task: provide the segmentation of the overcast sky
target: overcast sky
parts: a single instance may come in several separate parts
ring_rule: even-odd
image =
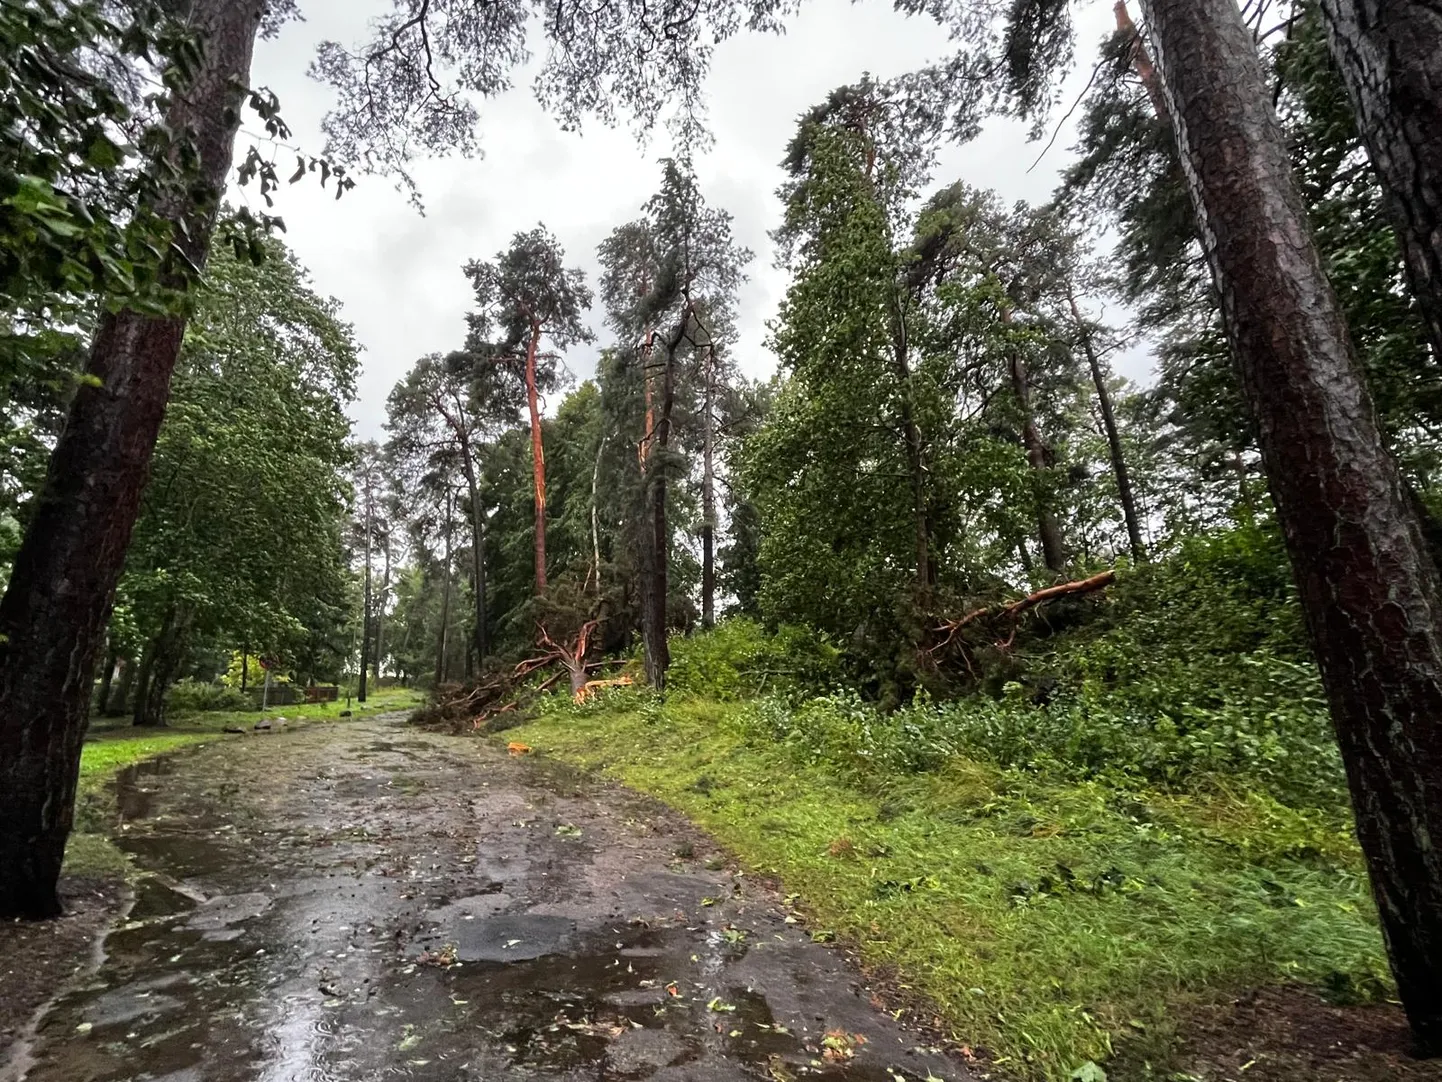
[[[520,76],[513,92],[482,104],[480,160],[446,159],[419,162],[413,172],[426,204],[424,218],[386,178],[365,177],[338,203],[310,180],[281,192],[276,210],[287,220],[287,241],[312,274],[317,291],[339,299],[363,349],[359,400],[352,410],[361,437],[380,437],[386,394],[419,355],[460,347],[472,298],[460,267],[469,258],[492,258],[516,231],[544,222],[595,284],[597,243],[615,226],[634,217],[659,182],[658,159],[670,151],[664,131],[643,146],[631,132],[592,124],[581,134],[564,132],[532,99],[529,74]],[[946,36],[929,21],[903,18],[878,0],[810,0],[783,37],[742,36],[717,48],[708,88],[715,147],[696,163],[707,202],[733,213],[738,241],[757,253],[740,299],[738,359],[748,375],[769,376],[775,361],[765,348],[766,327],[786,289],[786,276],[774,268],[768,232],[779,222],[780,159],[800,113],[867,71],[884,79],[948,55]],[[366,23],[392,0],[305,0],[306,22],[290,24],[277,40],[259,44],[252,81],[277,92],[296,144],[312,154],[322,150],[319,126],[332,92],[304,75],[319,40],[334,39],[353,45],[365,35]],[[1028,142],[1023,125],[996,119],[974,143],[945,149],[936,177],[937,186],[958,179],[997,190],[1004,198],[1043,201],[1050,195],[1073,139],[1068,127],[1034,170],[1042,145]],[[1110,1],[1085,5],[1079,29],[1085,54],[1113,27]],[[578,346],[565,359],[578,380],[592,373],[597,349]],[[1146,363],[1139,352],[1120,362],[1125,375],[1145,379]],[[232,198],[256,205],[254,190],[240,190]],[[1090,68],[1073,77],[1076,93]],[[602,334],[601,313],[596,311],[592,325]],[[280,155],[282,177],[291,161]]]

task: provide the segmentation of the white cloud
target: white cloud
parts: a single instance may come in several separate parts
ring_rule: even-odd
[[[658,183],[657,159],[671,150],[664,132],[644,143],[628,130],[592,125],[582,134],[564,132],[534,103],[526,72],[516,79],[517,89],[483,105],[480,134],[484,158],[424,161],[413,169],[427,208],[422,218],[386,178],[365,177],[338,203],[311,180],[282,191],[276,208],[287,220],[288,240],[322,292],[339,298],[365,349],[359,400],[353,410],[361,435],[379,434],[387,393],[418,355],[459,347],[471,296],[459,268],[467,259],[492,257],[515,232],[543,220],[595,282],[595,246],[614,226],[632,218]],[[814,0],[780,37],[741,36],[718,47],[708,88],[715,145],[696,165],[707,200],[735,215],[737,239],[757,253],[740,304],[738,356],[750,375],[766,375],[775,364],[764,348],[765,328],[786,288],[785,276],[774,268],[767,232],[779,222],[780,159],[799,114],[866,70],[885,79],[948,54],[946,34],[928,21],[903,18],[881,3]],[[309,0],[306,22],[290,25],[278,41],[260,43],[253,80],[276,91],[297,144],[312,154],[321,150],[320,125],[331,91],[304,76],[317,42],[329,38],[353,43],[390,0]],[[997,120],[974,143],[946,148],[936,175],[939,184],[959,177],[1013,199],[1045,200],[1051,192],[1071,139],[1066,130],[1040,164],[1028,171],[1041,150],[1015,121]],[[1110,5],[1091,5],[1082,12],[1080,41],[1087,47],[1109,31]],[[579,347],[566,358],[580,379],[593,369],[596,349]],[[1134,355],[1123,367],[1133,377],[1144,375],[1144,360]],[[254,190],[236,197],[255,205]],[[290,158],[280,151],[282,175]]]

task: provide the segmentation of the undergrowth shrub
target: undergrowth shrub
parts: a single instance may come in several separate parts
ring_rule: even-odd
[[[188,678],[180,681],[171,687],[166,696],[167,709],[178,713],[246,710],[252,707],[250,698],[238,690],[219,683],[211,683]]]
[[[937,771],[955,756],[1077,780],[1104,778],[1119,784],[1144,783],[1174,790],[1205,786],[1222,779],[1241,779],[1291,806],[1336,807],[1345,800],[1340,761],[1324,702],[1315,694],[1254,699],[1219,694],[1208,704],[1177,699],[1165,707],[1146,706],[1102,689],[1085,688],[1038,706],[1020,684],[1009,684],[1000,698],[978,695],[942,704],[921,699],[888,714],[850,691],[794,704],[776,696],[765,699],[744,710],[741,722],[757,736],[783,744],[803,762],[833,766],[862,783],[881,775]],[[1306,684],[1306,677],[1280,661],[1283,680]]]
[[[774,633],[768,633],[759,622],[741,617],[724,620],[709,631],[686,637],[675,637],[671,643],[672,662],[668,674],[668,688],[677,692],[726,701],[742,699],[769,693],[824,692],[836,687],[841,681],[841,652],[821,634],[795,625],[783,625]]]

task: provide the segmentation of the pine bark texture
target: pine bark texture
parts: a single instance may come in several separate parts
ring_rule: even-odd
[[[1254,44],[1233,0],[1146,0],[1144,4],[1203,240],[1294,571],[1345,764],[1362,846],[1401,998],[1423,1052],[1442,1052],[1442,847],[1442,644],[1438,578],[1396,468],[1386,451],[1338,305],[1316,250]]]
[[[80,753],[95,665],[151,462],[185,328],[185,318],[145,315],[129,309],[103,315],[91,349],[87,375],[72,403],[0,609],[0,905],[0,917],[48,918],[61,912],[56,886],[72,819]],[[178,224],[176,243],[194,265],[203,266],[229,166],[264,0],[197,0],[190,19],[206,46],[191,83],[177,94],[166,115],[167,128],[191,140],[199,161],[199,190],[176,191],[155,209]]]
[[[1330,48],[1347,88],[1370,159],[1380,177],[1403,252],[1411,290],[1419,303],[1437,359],[1442,359],[1442,4],[1437,0],[1322,0],[1320,6],[1327,29]]]

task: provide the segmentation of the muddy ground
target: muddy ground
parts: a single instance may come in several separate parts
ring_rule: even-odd
[[[773,892],[741,875],[677,817],[638,797],[482,742],[422,733],[384,717],[237,739],[130,771],[120,784],[117,840],[144,873],[98,961],[41,1015],[31,1034],[12,1024],[9,1075],[31,1082],[174,1082],[567,1079],[729,1080],[733,1079],[964,1080],[981,1074],[888,1016],[842,952],[813,941]],[[17,964],[17,932],[7,929],[5,964]],[[83,914],[64,932],[85,943]]]

